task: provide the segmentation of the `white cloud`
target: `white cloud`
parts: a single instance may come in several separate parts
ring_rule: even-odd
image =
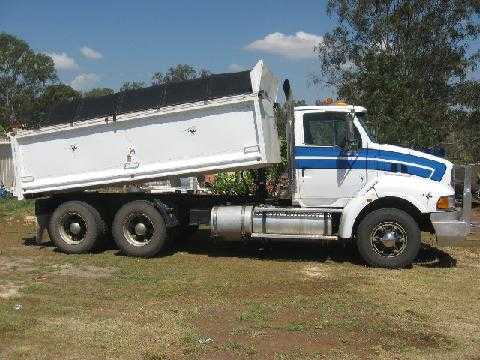
[[[228,71],[233,72],[239,72],[245,70],[245,67],[241,65],[235,63],[228,65]]]
[[[61,52],[63,53],[47,53],[48,57],[49,56],[53,59],[55,66],[56,70],[73,70],[78,68],[78,65],[73,58],[68,56],[65,52]]]
[[[289,35],[278,32],[272,33],[267,35],[262,39],[257,40],[247,45],[245,49],[249,51],[258,51],[283,56],[292,59],[303,59],[315,57],[314,51],[314,47],[323,41],[323,37],[318,35],[308,33],[300,31],[293,35]]]
[[[93,73],[82,73],[78,75],[71,81],[70,85],[75,89],[78,90],[85,90],[91,88],[97,83],[99,82],[100,78],[97,74]]]
[[[99,52],[93,49],[86,46],[83,46],[80,50],[83,56],[89,59],[99,59],[103,58],[103,55]]]

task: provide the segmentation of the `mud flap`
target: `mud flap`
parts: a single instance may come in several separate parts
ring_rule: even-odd
[[[37,222],[36,229],[36,233],[35,240],[37,245],[41,245],[43,241],[43,235],[46,229],[48,229],[48,225],[50,217],[50,215],[44,214],[40,215],[37,215],[36,218]]]

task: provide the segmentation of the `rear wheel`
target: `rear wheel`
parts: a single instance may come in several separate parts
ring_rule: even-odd
[[[159,212],[149,201],[138,200],[126,204],[119,209],[115,216],[112,226],[112,232],[115,241],[124,254],[131,256],[144,257],[154,257],[166,245],[167,239],[167,234],[165,222],[162,216]]]
[[[371,266],[390,268],[402,268],[411,264],[415,259],[419,251],[421,243],[421,234],[417,223],[409,214],[401,210],[392,208],[386,208],[377,210],[367,215],[360,223],[358,228],[357,247],[363,259]]]
[[[51,239],[58,248],[62,251],[69,254],[74,254],[87,252],[92,249],[103,234],[105,230],[105,224],[97,210],[87,203],[80,201],[69,201],[60,205],[53,213],[49,225],[49,234]]]

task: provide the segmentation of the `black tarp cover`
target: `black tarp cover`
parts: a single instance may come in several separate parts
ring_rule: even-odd
[[[215,74],[204,78],[164,84],[133,90],[129,90],[106,96],[82,98],[75,100],[58,104],[50,109],[40,118],[33,119],[29,122],[28,127],[41,127],[69,123],[102,117],[112,117],[116,115],[132,112],[206,100],[236,95],[253,93],[250,77],[250,70],[236,73]]]

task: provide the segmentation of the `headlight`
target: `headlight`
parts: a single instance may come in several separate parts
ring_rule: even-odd
[[[437,209],[438,210],[451,210],[455,208],[455,199],[454,195],[450,196],[441,196],[438,200],[436,205]]]

